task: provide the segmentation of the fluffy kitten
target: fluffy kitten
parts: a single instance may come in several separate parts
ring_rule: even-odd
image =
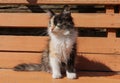
[[[61,78],[62,76],[61,72],[63,68],[64,70],[65,68],[66,72],[67,78],[71,79],[75,79],[76,78],[76,74],[74,66],[74,60],[76,55],[75,46],[77,36],[77,32],[75,28],[74,29],[74,24],[73,19],[72,19],[70,10],[69,6],[64,6],[64,7],[63,11],[59,14],[55,14],[53,11],[49,10],[48,12],[50,16],[50,18],[48,28],[48,33],[50,38],[49,42],[48,49],[43,52],[43,55],[41,64],[23,64],[17,65],[14,69],[14,70],[19,71],[42,71],[51,72],[53,78]]]

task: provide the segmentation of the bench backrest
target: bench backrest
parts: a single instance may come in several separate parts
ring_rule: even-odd
[[[75,25],[76,27],[81,28],[86,28],[86,29],[90,28],[103,29],[103,28],[107,29],[107,37],[78,37],[77,42],[77,52],[78,56],[75,64],[79,64],[81,66],[77,69],[84,70],[88,70],[107,71],[120,71],[120,65],[119,67],[120,61],[120,51],[120,39],[116,37],[116,31],[120,26],[120,14],[118,13],[114,13],[114,5],[118,5],[120,4],[120,0],[71,0],[0,0],[0,4],[8,5],[9,4],[25,4],[29,5],[34,4],[65,4],[88,5],[105,5],[106,9],[106,13],[74,13],[72,14],[74,19]],[[12,68],[16,65],[22,63],[40,63],[41,53],[45,48],[47,44],[48,37],[44,36],[2,36],[1,34],[0,39],[0,68]],[[48,22],[48,17],[46,13],[0,13],[0,27],[9,28],[19,28],[17,27],[24,28],[28,28],[26,27],[33,28],[38,28],[45,27],[46,29]]]

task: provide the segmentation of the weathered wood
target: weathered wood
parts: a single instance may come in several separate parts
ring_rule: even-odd
[[[0,0],[0,4],[120,4],[120,0],[61,0],[63,1],[59,0]]]
[[[48,15],[43,13],[41,14],[25,13],[0,13],[0,26],[3,27],[22,27],[20,28],[30,27],[35,28],[33,27],[39,28],[43,27],[47,27],[48,23],[48,19],[49,17]],[[73,17],[75,24],[76,27],[91,28],[91,27],[96,28],[96,27],[99,28],[119,28],[120,24],[120,22],[118,18],[120,18],[120,14],[85,14],[73,13]],[[25,19],[20,19],[23,18]]]
[[[13,52],[0,52],[0,68],[3,68],[1,69],[6,68],[12,68],[17,65],[20,64],[25,63],[29,63],[27,64],[32,63],[40,63],[41,61],[41,53],[25,53],[21,52],[23,53]]]

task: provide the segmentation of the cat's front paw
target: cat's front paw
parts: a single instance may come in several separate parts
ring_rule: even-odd
[[[62,77],[62,75],[57,73],[58,74],[52,74],[52,76],[54,79],[58,79]]]
[[[68,72],[67,70],[67,78],[72,79],[76,79],[77,77],[76,73],[72,72]]]

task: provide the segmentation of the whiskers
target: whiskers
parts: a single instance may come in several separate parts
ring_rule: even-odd
[[[41,28],[39,29],[35,29],[37,30],[32,32],[32,33],[37,36],[48,36],[48,32],[46,28]]]
[[[40,36],[48,36],[48,34],[47,30],[45,31],[40,33]]]

